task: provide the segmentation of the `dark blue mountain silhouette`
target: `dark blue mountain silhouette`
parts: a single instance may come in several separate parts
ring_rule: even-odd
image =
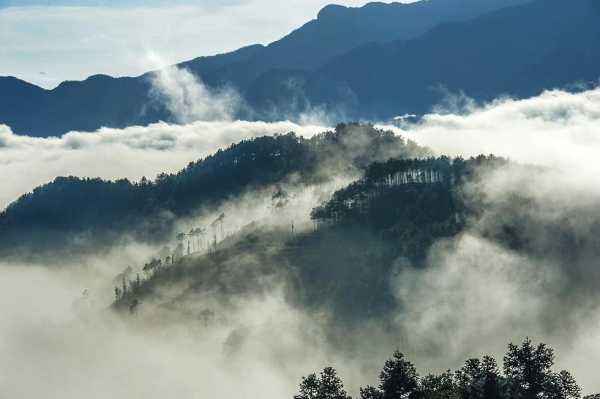
[[[424,113],[442,98],[445,91],[457,92],[461,91],[478,100],[490,100],[502,95],[525,97],[536,95],[545,89],[558,88],[574,89],[597,84],[600,73],[600,2],[593,0],[539,0],[522,6],[506,8],[466,22],[442,24],[415,40],[361,46],[337,58],[306,80],[305,94],[315,103],[325,103],[334,108],[344,103],[344,97],[335,96],[339,93],[352,93],[352,110],[355,115],[368,118],[384,118],[406,113]],[[262,85],[277,86],[281,77],[263,78]],[[321,91],[327,86],[338,87],[336,91]],[[265,97],[254,101],[269,101]]]
[[[599,33],[600,13],[596,0],[539,0],[529,3],[525,0],[425,0],[412,4],[394,4],[372,3],[360,8],[326,6],[316,19],[269,46],[253,45],[227,54],[198,58],[178,65],[197,75],[210,87],[233,86],[242,94],[249,106],[238,117],[260,119],[292,118],[316,105],[332,111],[342,110],[348,118],[386,118],[407,112],[424,113],[440,100],[440,86],[455,91],[461,90],[477,99],[486,100],[502,94],[525,96],[537,93],[543,89],[596,80],[600,69]],[[0,78],[0,123],[6,123],[17,133],[38,136],[59,135],[70,130],[94,130],[102,126],[117,127],[174,119],[169,111],[151,95],[151,73],[132,78],[113,78],[99,74],[80,82],[65,82],[53,90],[44,90],[13,78]]]

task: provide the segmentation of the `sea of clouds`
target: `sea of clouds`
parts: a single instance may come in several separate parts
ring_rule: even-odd
[[[584,215],[591,204],[600,199],[600,183],[596,177],[600,169],[600,88],[578,93],[551,91],[527,100],[501,99],[489,104],[427,115],[418,123],[399,127],[383,126],[432,149],[437,154],[466,157],[482,153],[508,157],[522,165],[544,168],[534,175],[523,173],[523,168],[511,168],[489,175],[481,188],[491,199],[488,210],[459,237],[433,245],[426,271],[401,270],[390,283],[405,308],[391,322],[397,328],[390,332],[371,325],[355,333],[368,344],[350,353],[332,348],[321,323],[287,304],[280,289],[274,288],[272,294],[246,298],[226,309],[228,316],[209,326],[174,315],[166,324],[161,313],[124,320],[108,311],[114,275],[148,248],[132,247],[87,262],[85,267],[70,265],[54,270],[28,265],[3,265],[0,259],[0,371],[0,392],[8,397],[88,398],[113,397],[166,397],[275,398],[292,397],[300,377],[327,365],[337,366],[353,392],[360,384],[373,383],[384,357],[398,347],[415,360],[422,371],[456,368],[468,357],[491,353],[500,359],[507,342],[521,340],[527,335],[555,346],[559,365],[572,371],[587,393],[600,391],[594,366],[600,362],[598,296],[592,287],[600,282],[594,258],[580,264],[574,274],[559,264],[545,263],[501,247],[480,235],[480,230],[499,216],[498,209],[510,209],[510,190],[518,190],[531,200],[531,209],[522,210],[542,220],[560,220],[568,214]],[[195,122],[183,119],[179,126],[165,123],[122,129],[102,129],[95,133],[73,132],[58,138],[39,139],[14,135],[8,126],[0,126],[0,208],[5,206],[25,192],[60,175],[137,179],[179,170],[188,163],[243,139],[292,131],[307,138],[326,129],[318,124],[308,126],[285,122],[273,123],[230,121]],[[583,235],[600,217],[592,216],[573,221],[566,227]]]

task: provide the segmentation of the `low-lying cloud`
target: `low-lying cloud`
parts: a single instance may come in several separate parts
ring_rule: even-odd
[[[442,154],[453,156],[471,156],[481,154],[493,154],[507,157],[518,162],[555,167],[581,168],[580,173],[596,173],[600,164],[597,160],[597,152],[600,147],[600,136],[597,131],[600,120],[600,88],[579,93],[571,93],[557,90],[545,92],[540,96],[524,100],[502,99],[477,108],[471,103],[465,113],[439,113],[426,115],[420,123],[396,130],[405,136]]]
[[[151,179],[161,172],[176,172],[191,162],[211,154],[217,150],[242,140],[265,135],[283,134],[293,131],[302,136],[309,137],[326,129],[319,126],[302,126],[289,122],[270,123],[256,122],[196,122],[186,125],[174,125],[163,123],[119,129],[104,128],[94,133],[71,132],[59,138],[33,138],[13,134],[9,127],[0,124],[0,209],[4,207],[24,193],[59,176],[101,177],[107,179],[127,178],[138,181],[143,175]]]
[[[397,340],[425,366],[438,371],[457,366],[466,356],[479,356],[490,353],[501,359],[506,341],[518,341],[528,336],[547,342],[557,349],[559,365],[573,371],[586,393],[597,392],[600,388],[593,366],[600,361],[598,346],[598,295],[595,288],[600,282],[596,266],[598,259],[596,226],[599,222],[600,185],[595,177],[600,171],[597,155],[600,151],[600,88],[579,93],[551,91],[527,100],[502,99],[479,107],[468,101],[461,101],[470,107],[459,114],[445,112],[427,115],[418,124],[406,125],[395,131],[442,155],[470,157],[480,154],[493,154],[510,158],[519,165],[485,173],[475,186],[467,188],[467,193],[480,193],[483,207],[480,213],[458,237],[436,243],[429,252],[428,267],[424,270],[402,269],[396,277],[394,284],[396,295],[403,307],[396,320]],[[498,244],[492,237],[503,232],[506,225],[516,228],[526,241],[526,248],[517,249]]]
[[[441,154],[468,156],[486,152],[509,157],[521,165],[491,172],[468,192],[483,193],[483,209],[460,236],[436,243],[429,252],[428,267],[422,270],[401,267],[390,282],[400,307],[384,327],[374,322],[349,333],[358,345],[350,352],[329,345],[327,326],[320,317],[289,305],[277,280],[263,282],[267,290],[231,299],[213,323],[206,325],[195,310],[201,310],[201,303],[184,303],[190,308],[142,305],[138,314],[124,320],[105,310],[111,300],[111,277],[136,260],[134,254],[149,255],[148,248],[129,249],[131,255],[110,257],[108,269],[95,268],[96,259],[74,277],[71,267],[67,271],[0,265],[0,311],[8,322],[0,328],[0,358],[7,373],[0,373],[0,392],[9,396],[86,397],[254,397],[274,398],[291,397],[301,376],[327,365],[337,366],[353,393],[359,385],[374,382],[381,362],[395,347],[407,352],[423,372],[458,367],[465,358],[490,353],[500,359],[507,342],[520,340],[527,336],[549,343],[557,350],[559,366],[571,370],[587,393],[600,390],[595,366],[600,362],[598,300],[597,246],[594,237],[599,222],[600,185],[594,177],[600,170],[599,154],[600,89],[575,94],[553,91],[528,100],[503,100],[459,114],[431,114],[418,124],[395,130]],[[199,122],[178,126],[161,123],[145,127],[103,129],[95,133],[69,133],[61,138],[37,139],[15,136],[4,126],[0,135],[0,184],[4,203],[59,174],[135,178],[179,169],[188,162],[241,139],[290,131],[309,137],[323,128],[289,123]],[[224,211],[237,219],[236,227],[269,214],[268,191],[224,204]],[[520,251],[492,239],[504,222],[520,222],[529,247]],[[561,255],[555,227],[578,243],[577,253]],[[297,193],[298,208],[305,213],[319,195]],[[285,226],[292,214],[270,215]],[[201,215],[198,223],[209,223],[215,214]],[[515,203],[516,193],[527,201]]]
[[[598,214],[599,193],[597,184],[585,191],[582,180],[576,189],[569,186],[576,177],[551,169],[532,171],[511,168],[488,174],[478,188],[485,198],[483,212],[457,237],[436,243],[431,249],[426,269],[401,269],[394,279],[393,286],[402,308],[395,320],[397,331],[396,339],[426,368],[439,371],[455,367],[467,357],[491,354],[501,359],[507,341],[517,342],[529,336],[547,343],[557,349],[559,365],[573,372],[586,393],[597,392],[600,388],[594,366],[600,359],[597,345],[599,318],[599,296],[596,288],[600,282],[597,264],[599,254],[596,227],[600,221]],[[520,233],[527,247],[519,249],[500,244],[491,237],[502,232],[503,226],[510,226]]]
[[[302,314],[289,308],[281,296],[276,293],[267,298],[253,298],[244,303],[237,303],[235,309],[210,326],[195,318],[159,320],[154,312],[149,318],[143,310],[135,317],[122,319],[105,310],[106,298],[99,297],[93,278],[81,274],[76,279],[65,273],[40,268],[7,266],[0,265],[2,300],[0,307],[3,321],[0,331],[0,357],[1,361],[0,394],[4,397],[86,398],[168,397],[189,398],[208,397],[279,398],[292,396],[298,375],[304,374],[316,364],[324,364],[328,355],[317,329],[310,330],[303,327],[309,323]],[[88,294],[82,295],[83,283],[91,286]],[[307,346],[306,341],[313,341],[313,345]]]

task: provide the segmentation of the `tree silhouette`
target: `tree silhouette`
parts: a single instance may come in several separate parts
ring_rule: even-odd
[[[184,254],[184,248],[182,242],[179,242],[176,247],[173,255],[172,256],[172,263],[178,262],[179,261],[183,258]]]
[[[303,378],[299,388],[300,393],[294,396],[294,399],[351,399],[344,389],[343,384],[333,367],[325,367],[318,377],[314,374],[311,374],[307,377]]]
[[[511,393],[515,398],[534,399],[544,392],[544,388],[548,377],[551,373],[551,368],[554,362],[554,355],[553,350],[544,344],[539,344],[536,348],[528,337],[520,346],[515,345],[511,343],[508,347],[508,352],[504,358],[504,371],[510,382],[509,387]]]
[[[210,225],[213,230],[214,238],[214,244],[215,250],[218,241],[219,235],[220,233],[220,240],[224,240],[224,228],[223,224],[225,217],[225,213],[221,213]]]
[[[520,346],[509,344],[507,353],[504,359],[504,372],[509,382],[508,386],[510,396],[515,398],[532,399],[543,397],[572,399],[580,397],[581,393],[573,377],[566,370],[556,374],[551,371],[554,364],[554,351],[545,344],[541,343],[535,346],[528,337]]]
[[[462,368],[455,373],[455,378],[457,391],[460,398],[465,399],[496,399],[500,397],[500,382],[501,378],[497,363],[492,357],[486,356],[482,359],[471,359],[467,360]]]
[[[294,396],[294,399],[315,399],[319,398],[319,392],[320,382],[318,377],[314,373],[302,378],[302,381],[299,387],[299,394]]]
[[[404,355],[398,351],[395,351],[391,359],[387,360],[380,375],[380,384],[379,389],[383,392],[382,399],[400,399],[413,396],[418,387],[418,374],[414,365],[405,359]]]
[[[195,232],[197,239],[198,251],[201,251],[204,247],[204,241],[205,229],[203,228],[197,228],[196,227]]]
[[[392,358],[386,361],[380,376],[380,383],[378,387],[368,386],[360,389],[360,399],[532,399],[578,399],[581,395],[581,391],[572,375],[566,371],[555,373],[551,370],[554,360],[554,352],[545,344],[533,345],[530,339],[526,339],[521,346],[510,344],[504,360],[505,375],[501,374],[496,362],[492,357],[486,356],[481,359],[468,359],[463,367],[454,373],[448,371],[438,375],[430,374],[420,379],[413,364],[405,359],[404,355],[398,351],[394,352]],[[300,393],[294,399],[349,398],[343,389],[343,385],[333,368],[326,368],[319,376],[312,374],[302,379],[300,386]]]
[[[122,292],[121,290],[122,296],[124,296],[126,295],[128,290],[127,289],[127,283],[125,277],[123,277],[122,282]]]

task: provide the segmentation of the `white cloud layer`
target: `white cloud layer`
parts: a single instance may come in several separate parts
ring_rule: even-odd
[[[396,131],[441,154],[452,155],[471,156],[481,154],[493,154],[508,157],[515,161],[540,165],[573,169],[580,169],[579,173],[599,173],[600,167],[597,155],[600,148],[600,88],[575,94],[557,90],[545,92],[540,96],[524,100],[502,99],[482,107],[471,106],[462,114],[451,113],[426,115],[421,123]]]
[[[187,125],[153,124],[146,127],[132,127],[124,129],[111,129],[105,128],[93,133],[70,132],[59,138],[32,138],[13,134],[9,127],[0,124],[0,209],[24,193],[59,176],[100,177],[106,179],[128,178],[137,181],[143,176],[151,178],[162,172],[170,173],[178,171],[191,162],[211,154],[217,150],[244,139],[266,135],[283,134],[293,131],[300,135],[309,137],[325,129],[318,126],[302,126],[289,122],[269,123],[236,121],[232,122],[197,122]]]
[[[441,371],[446,367],[455,367],[466,355],[479,356],[489,353],[501,359],[507,340],[518,341],[527,336],[549,343],[557,349],[559,366],[572,370],[587,394],[600,391],[594,365],[600,361],[598,342],[599,309],[594,294],[585,294],[588,284],[597,284],[596,259],[587,259],[594,251],[583,244],[573,256],[578,264],[563,264],[557,259],[540,259],[519,254],[481,236],[481,230],[491,229],[505,220],[516,220],[524,216],[538,223],[554,223],[573,236],[590,245],[590,233],[598,221],[594,205],[600,202],[600,184],[596,177],[600,171],[600,88],[579,93],[549,91],[537,97],[523,100],[501,99],[480,107],[469,101],[461,101],[468,107],[460,113],[438,113],[425,116],[420,123],[392,129],[441,155],[470,157],[485,153],[503,156],[526,166],[505,169],[488,175],[479,186],[486,198],[484,212],[467,231],[454,239],[437,243],[431,250],[428,269],[424,272],[404,270],[396,277],[397,296],[407,307],[398,317],[398,327],[404,330],[403,343],[422,359],[422,363]],[[561,239],[555,233],[531,230],[528,239],[540,248],[552,249],[553,240]],[[514,202],[515,194],[527,200],[527,207]]]
[[[181,399],[202,398],[284,398],[292,396],[299,376],[326,363],[329,356],[317,330],[307,329],[304,315],[289,308],[277,293],[265,298],[235,304],[234,308],[222,310],[223,318],[209,327],[199,320],[149,317],[141,313],[133,320],[121,319],[104,310],[108,298],[97,297],[101,288],[94,284],[100,277],[81,272],[74,277],[72,270],[63,272],[33,267],[5,266],[0,261],[0,312],[3,321],[0,330],[0,395],[4,397],[70,399],[85,397],[90,399],[142,397],[152,399],[176,397]],[[88,283],[89,295],[81,294]],[[314,340],[312,346],[306,347],[307,340]]]
[[[587,259],[577,266],[587,279],[583,284],[571,268],[517,254],[480,236],[479,229],[494,223],[506,211],[522,212],[538,221],[566,221],[564,228],[582,238],[600,218],[587,213],[600,198],[600,184],[595,177],[600,170],[600,130],[600,89],[575,94],[553,91],[528,100],[503,100],[460,114],[428,114],[420,124],[396,131],[442,154],[470,156],[485,152],[509,157],[518,162],[548,167],[546,171],[533,175],[520,173],[516,167],[488,177],[482,188],[490,199],[488,208],[469,230],[452,241],[436,243],[430,254],[429,268],[422,272],[400,270],[393,284],[405,308],[396,318],[397,330],[384,332],[371,325],[364,327],[370,344],[358,349],[351,360],[325,344],[320,326],[284,304],[280,292],[237,304],[233,316],[212,329],[179,320],[168,327],[158,328],[142,316],[128,326],[99,311],[109,302],[111,274],[135,260],[136,249],[109,261],[95,260],[77,275],[35,268],[0,266],[0,313],[9,321],[0,327],[0,362],[10,365],[7,373],[0,373],[0,384],[10,396],[81,397],[133,397],[195,396],[290,398],[300,376],[329,364],[339,367],[353,389],[366,382],[373,383],[378,370],[370,363],[374,357],[380,360],[398,345],[425,371],[459,366],[465,358],[490,352],[500,358],[508,340],[518,341],[526,335],[549,343],[557,349],[559,365],[572,371],[586,392],[600,391],[595,366],[600,362],[598,302],[592,289],[588,298],[580,298],[578,288],[594,288],[596,259]],[[289,123],[198,122],[180,126],[161,124],[123,129],[103,129],[95,133],[69,133],[61,138],[39,139],[14,136],[7,127],[0,127],[0,185],[3,205],[29,189],[58,175],[100,176],[106,178],[152,176],[163,171],[176,171],[189,162],[240,139],[293,130],[309,137],[323,128]],[[81,298],[82,289],[89,288],[98,305],[89,312],[76,312],[73,307],[89,306]],[[529,199],[530,208],[520,210],[510,204],[515,190]],[[98,261],[113,266],[102,274],[93,267]],[[242,208],[239,214],[255,217],[251,209]],[[303,209],[311,207],[302,199]]]

